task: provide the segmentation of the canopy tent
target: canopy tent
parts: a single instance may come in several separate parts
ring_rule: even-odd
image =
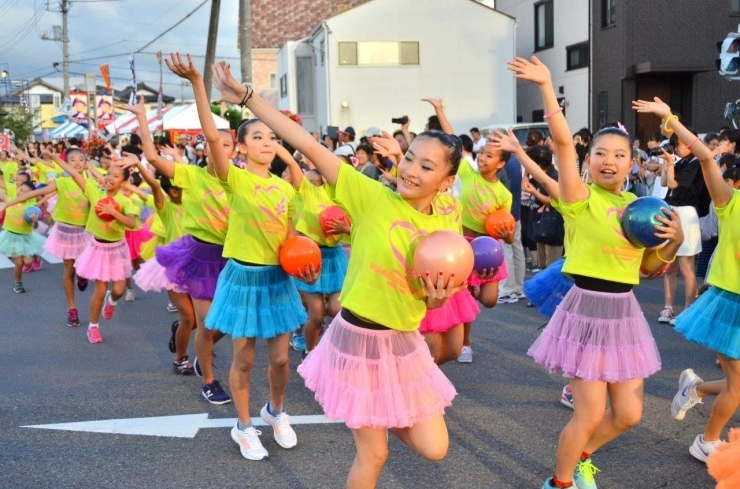
[[[152,109],[146,112],[146,117],[150,132],[156,132],[163,124],[163,130],[167,131],[172,130],[196,130],[201,128],[197,112],[197,108],[195,104],[167,107],[163,109],[163,117],[164,123],[161,122],[156,109]],[[109,134],[128,134],[138,131],[139,125],[135,115],[129,113],[119,117],[112,123],[105,127],[105,132]],[[211,114],[218,129],[229,129],[229,122],[217,115]]]
[[[81,136],[87,136],[88,132],[89,131],[82,126],[76,123],[72,122],[67,122],[55,128],[51,132],[51,138],[57,139],[58,138],[68,138],[83,135]]]

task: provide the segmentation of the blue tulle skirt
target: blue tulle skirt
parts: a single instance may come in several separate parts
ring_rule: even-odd
[[[346,275],[348,264],[348,257],[342,246],[334,247],[320,247],[322,259],[322,268],[320,276],[318,280],[315,284],[311,285],[306,284],[294,278],[295,285],[298,290],[305,293],[320,294],[330,294],[340,292]]]
[[[213,301],[205,320],[205,326],[209,329],[217,330],[236,338],[271,338],[298,329],[308,318],[293,280],[278,266],[247,266],[230,259],[219,276]]]
[[[0,255],[4,255],[8,257],[17,257],[22,256],[29,257],[35,255],[40,255],[44,250],[44,246],[46,238],[36,233],[32,232],[29,234],[19,234],[4,230],[0,234]]]
[[[688,340],[698,343],[733,359],[740,359],[740,295],[713,286],[700,296],[691,306],[676,317],[675,330],[684,335]]]
[[[574,284],[573,280],[562,273],[562,268],[566,259],[562,258],[553,263],[544,270],[538,273],[531,279],[524,282],[523,287],[523,291],[527,298],[533,305],[537,307],[540,313],[549,318],[554,314],[556,308]]]

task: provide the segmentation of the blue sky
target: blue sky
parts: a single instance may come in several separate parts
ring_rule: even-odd
[[[130,71],[128,67],[128,56],[113,56],[138,50],[181,19],[204,0],[73,0],[68,16],[69,24],[71,85],[82,84],[84,72],[95,72],[98,84],[103,85],[98,68],[100,64],[109,63],[114,88],[121,89],[130,84]],[[40,39],[43,32],[52,33],[52,26],[62,24],[62,14],[45,11],[46,0],[0,0],[0,16],[3,28],[0,32],[0,69],[7,69],[12,80],[31,79],[40,76],[62,89],[61,63],[62,53],[61,44]],[[207,2],[193,15],[152,45],[143,50],[147,53],[179,51],[192,53],[199,69],[203,69],[211,2]],[[234,65],[234,72],[239,73],[237,41],[238,0],[221,0],[221,7],[216,59],[226,59]],[[156,88],[159,80],[158,65],[154,54],[136,54],[137,81],[143,81]],[[164,90],[166,94],[179,98],[184,89],[186,99],[190,96],[188,87],[182,87],[181,79],[171,74],[164,65]],[[59,61],[59,72],[55,73],[52,65]],[[57,11],[58,0],[48,0]]]

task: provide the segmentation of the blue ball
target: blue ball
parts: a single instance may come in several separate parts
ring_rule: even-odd
[[[645,196],[637,199],[627,205],[622,216],[621,221],[622,228],[625,236],[631,243],[637,247],[654,247],[663,244],[665,240],[655,236],[656,230],[654,225],[664,226],[664,224],[657,220],[657,216],[668,217],[661,209],[670,209],[670,206],[663,200],[659,198],[651,196]]]
[[[26,222],[30,224],[34,221],[31,216],[35,215],[39,221],[41,218],[42,212],[40,208],[36,206],[30,206],[25,209],[23,216]]]

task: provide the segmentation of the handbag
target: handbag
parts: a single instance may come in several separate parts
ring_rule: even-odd
[[[562,246],[564,239],[564,222],[562,217],[556,210],[552,209],[550,205],[542,205],[535,213],[535,218],[533,222],[533,237],[536,242],[556,246]]]

